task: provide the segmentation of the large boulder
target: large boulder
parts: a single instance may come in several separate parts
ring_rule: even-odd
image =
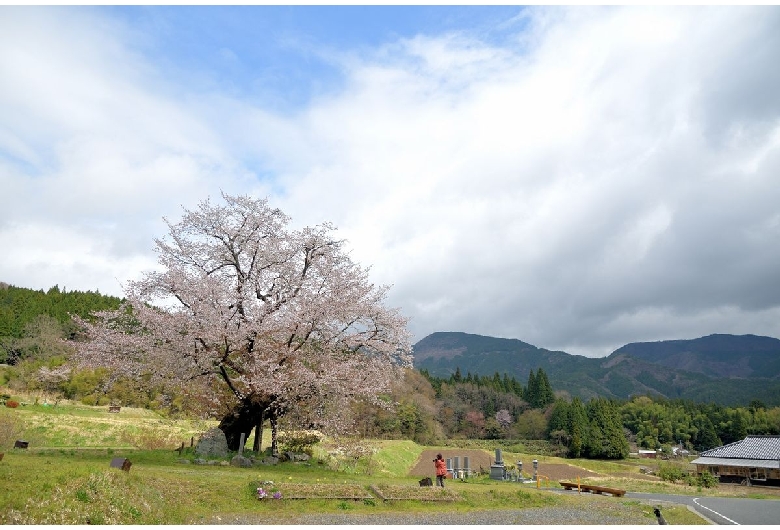
[[[223,458],[228,456],[228,446],[226,437],[223,431],[216,427],[209,430],[202,435],[195,449],[195,454]]]

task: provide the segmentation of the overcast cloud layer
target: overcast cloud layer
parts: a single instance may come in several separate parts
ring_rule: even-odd
[[[266,196],[301,225],[332,221],[377,283],[392,284],[389,304],[401,307],[417,340],[434,331],[459,331],[520,339],[537,346],[593,356],[606,355],[626,342],[697,337],[712,333],[780,335],[780,8],[530,8],[476,27],[389,36],[380,43],[313,42],[304,35],[284,34],[285,47],[325,68],[321,85],[309,76],[304,96],[263,91],[268,69],[251,81],[233,79],[167,54],[156,37],[117,11],[96,9],[2,9],[0,19],[0,281],[41,290],[52,286],[122,295],[121,283],[155,266],[153,239],[164,234],[163,215],[175,220],[181,210],[221,191]],[[242,49],[213,49],[212,60],[241,66]],[[304,60],[289,66],[312,76]],[[294,77],[279,66],[276,75]]]

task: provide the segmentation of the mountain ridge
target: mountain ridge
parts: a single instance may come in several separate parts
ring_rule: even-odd
[[[458,332],[435,332],[414,344],[415,368],[424,369],[437,377],[448,377],[458,367],[463,374],[488,375],[505,372],[523,382],[530,371],[543,368],[555,390],[585,399],[599,396],[624,399],[636,394],[648,394],[669,399],[685,399],[711,401],[725,405],[746,404],[755,398],[770,404],[780,404],[780,339],[755,335],[715,334],[693,339],[629,343],[605,357],[593,358],[540,348],[517,339],[508,339]],[[745,379],[758,383],[745,386]]]

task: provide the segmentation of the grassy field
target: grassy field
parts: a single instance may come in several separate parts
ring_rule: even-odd
[[[0,442],[5,434],[4,457],[0,464],[0,524],[173,524],[212,523],[238,516],[250,516],[259,522],[283,522],[301,513],[360,513],[455,511],[575,506],[590,510],[622,511],[638,523],[654,524],[651,506],[623,498],[563,495],[527,484],[494,481],[485,476],[449,482],[448,494],[455,498],[433,498],[436,489],[419,487],[409,471],[426,448],[410,441],[369,441],[374,453],[356,460],[334,458],[329,452],[333,446],[323,442],[309,462],[239,468],[220,463],[212,466],[183,463],[192,459],[189,441],[216,424],[212,422],[165,419],[147,410],[124,408],[117,415],[104,408],[62,402],[57,407],[32,404],[14,409],[0,409]],[[568,461],[535,455],[507,453],[506,461],[540,459],[578,465],[606,474],[640,467],[636,462],[613,463],[586,461]],[[257,499],[256,491],[259,486],[291,496],[294,492],[317,491],[335,498],[282,499]],[[700,524],[704,521],[684,508],[667,507],[663,513],[671,524]],[[644,481],[621,483],[619,477],[606,476],[603,485],[630,484],[630,490],[647,490],[661,485]],[[109,466],[114,457],[125,457],[133,463],[128,473]],[[8,448],[8,434],[30,442],[28,450]],[[373,491],[393,492],[395,500],[383,501]],[[183,442],[187,448],[182,456],[175,449]],[[355,491],[361,492],[357,500],[348,497]]]

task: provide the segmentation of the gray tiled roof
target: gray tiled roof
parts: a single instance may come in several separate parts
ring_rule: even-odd
[[[743,440],[701,452],[700,456],[705,457],[730,458],[760,460],[780,460],[780,436],[752,436],[747,437]]]
[[[691,464],[716,466],[750,467],[772,469],[780,469],[780,460],[763,460],[749,459],[727,458],[705,457],[701,457],[692,461]]]

